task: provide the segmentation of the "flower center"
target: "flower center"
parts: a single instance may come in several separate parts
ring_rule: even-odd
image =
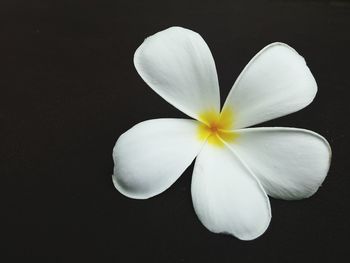
[[[232,142],[237,138],[237,134],[232,131],[234,120],[233,110],[226,108],[220,113],[214,110],[210,110],[204,111],[199,115],[200,121],[198,128],[198,138],[201,140],[207,140],[209,144],[220,147],[224,146],[223,140],[227,142]]]

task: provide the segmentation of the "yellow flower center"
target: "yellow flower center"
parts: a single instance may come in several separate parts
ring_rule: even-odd
[[[232,142],[237,138],[238,134],[232,131],[234,120],[234,115],[232,109],[226,108],[220,113],[214,110],[203,111],[199,116],[201,122],[199,122],[197,135],[200,140],[207,140],[210,145],[221,147],[225,146],[222,140],[228,142]]]

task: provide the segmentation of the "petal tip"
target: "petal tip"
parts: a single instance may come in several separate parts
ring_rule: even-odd
[[[233,231],[226,231],[228,230],[223,231],[219,231],[206,225],[200,218],[201,217],[198,217],[203,226],[208,230],[213,233],[218,234],[228,235],[236,238],[242,241],[252,241],[256,239],[261,237],[267,230],[268,229],[272,218],[271,213],[270,213],[265,225],[263,225],[263,227],[257,231],[253,233],[236,233]]]
[[[112,174],[112,180],[113,184],[117,191],[126,197],[133,199],[140,199],[138,200],[148,199],[153,196],[148,196],[136,194],[131,193],[131,192],[124,189],[120,183],[119,185],[117,178],[115,174]]]

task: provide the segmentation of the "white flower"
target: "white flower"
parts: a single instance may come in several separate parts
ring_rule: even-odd
[[[315,80],[304,60],[295,50],[283,43],[272,43],[260,51],[247,65],[234,84],[220,113],[220,99],[218,81],[214,60],[208,47],[200,35],[190,30],[178,27],[171,27],[146,39],[134,54],[135,67],[142,78],[151,88],[172,105],[194,119],[157,119],[145,121],[136,125],[119,137],[113,150],[114,166],[113,182],[118,191],[130,198],[145,199],[160,194],[172,185],[196,157],[192,179],[191,192],[195,211],[203,225],[212,232],[231,234],[242,240],[249,240],[257,238],[267,229],[271,219],[270,203],[267,195],[277,198],[290,200],[306,198],[315,193],[323,181],[328,171],[330,163],[331,149],[325,138],[311,131],[294,128],[245,128],[250,126],[295,112],[305,107],[314,99],[317,89]]]

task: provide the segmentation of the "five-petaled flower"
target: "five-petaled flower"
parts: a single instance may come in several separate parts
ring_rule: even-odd
[[[271,213],[268,195],[277,198],[290,200],[306,198],[314,194],[326,177],[330,164],[331,149],[325,138],[311,131],[294,128],[266,127],[246,128],[299,110],[311,103],[317,92],[316,82],[305,61],[295,50],[283,43],[273,43],[265,47],[249,62],[234,84],[221,110],[218,80],[214,60],[208,47],[200,35],[190,30],[179,27],[171,27],[146,39],[134,54],[134,62],[136,69],[145,82],[157,93],[167,101],[193,119],[157,119],[141,122],[120,136],[113,150],[114,166],[113,182],[118,191],[130,198],[145,199],[160,194],[172,185],[196,158],[192,179],[191,190],[194,209],[203,225],[212,232],[231,234],[242,240],[250,240],[256,238],[266,231],[271,219]]]

